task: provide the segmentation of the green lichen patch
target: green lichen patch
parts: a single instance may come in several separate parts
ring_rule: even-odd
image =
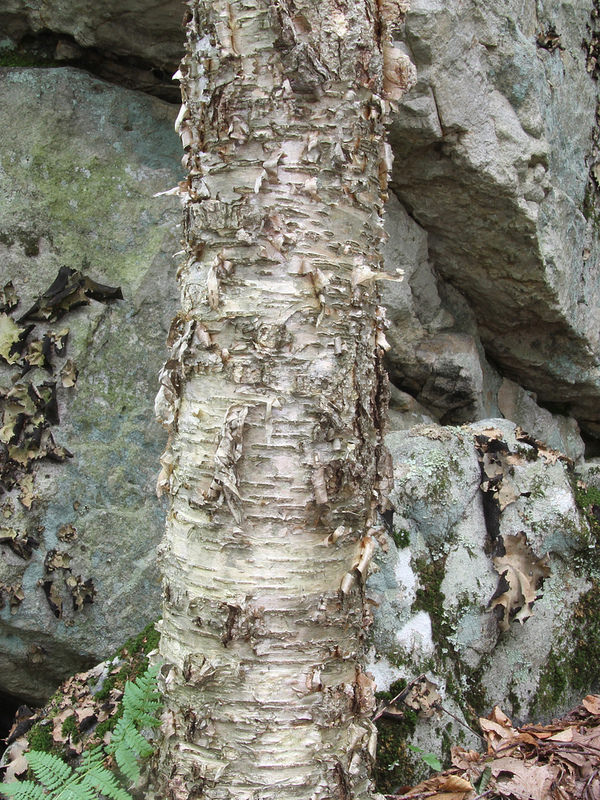
[[[593,578],[591,588],[581,596],[574,609],[571,621],[566,628],[562,643],[554,646],[549,654],[545,668],[541,673],[532,707],[536,714],[544,715],[565,704],[572,695],[580,696],[597,690],[600,685],[600,674],[597,667],[600,662],[600,582]]]
[[[600,543],[600,489],[596,487],[588,485],[582,481],[576,480],[573,483],[573,489],[577,505],[583,514],[590,528],[590,531],[595,541]]]

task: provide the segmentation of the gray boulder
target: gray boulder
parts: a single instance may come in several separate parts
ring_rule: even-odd
[[[26,34],[50,31],[71,36],[81,48],[97,48],[107,53],[119,56],[133,56],[157,67],[172,69],[179,61],[182,54],[184,36],[181,23],[183,15],[183,4],[177,0],[160,0],[149,5],[139,0],[128,0],[121,2],[114,0],[104,0],[100,3],[88,0],[3,0],[0,16],[0,27],[5,34],[19,40]]]
[[[600,250],[596,224],[598,201],[595,133],[597,89],[593,42],[597,26],[589,0],[491,4],[478,1],[413,0],[399,38],[418,69],[418,84],[404,98],[392,125],[391,140],[396,155],[392,188],[413,217],[429,233],[429,257],[437,274],[463,294],[476,320],[478,333],[486,353],[505,375],[536,394],[540,404],[559,403],[594,435],[598,434],[600,379],[600,275]]]
[[[177,305],[175,285],[178,209],[171,199],[151,197],[180,181],[180,144],[173,130],[174,108],[161,101],[109,85],[82,72],[67,68],[0,70],[0,255],[0,287],[11,281],[21,304],[1,317],[20,320],[55,279],[61,267],[122,291],[123,299],[100,302],[89,295],[57,319],[42,320],[34,312],[21,326],[36,325],[26,338],[28,354],[35,339],[69,330],[65,353],[50,348],[49,366],[23,371],[20,361],[2,366],[3,458],[0,552],[0,689],[38,703],[69,673],[102,659],[127,637],[159,615],[160,589],[153,550],[162,533],[163,511],[152,490],[165,437],[153,417],[153,402],[170,320]],[[14,403],[26,403],[30,384],[43,396],[45,384],[55,384],[56,409],[38,402],[21,433],[13,437]],[[10,400],[8,393],[24,385],[27,391]]]
[[[600,609],[600,585],[594,580],[597,545],[586,514],[577,503],[573,465],[564,455],[541,445],[508,420],[492,419],[455,428],[428,424],[391,432],[386,439],[394,462],[394,487],[390,497],[395,510],[393,527],[378,553],[378,569],[369,577],[368,592],[377,609],[372,630],[370,668],[381,691],[398,679],[411,681],[424,674],[441,698],[433,711],[424,708],[418,717],[411,741],[426,751],[442,755],[451,743],[466,742],[477,747],[476,716],[487,713],[495,703],[515,719],[543,718],[567,709],[574,700],[592,689],[596,676],[598,613]]]

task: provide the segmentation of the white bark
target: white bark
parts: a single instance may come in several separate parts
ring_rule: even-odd
[[[377,305],[383,206],[389,163],[384,142],[383,47],[389,20],[400,8],[355,0],[296,3],[291,0],[190,0],[187,55],[180,68],[184,102],[178,121],[190,174],[184,187],[186,259],[179,272],[183,309],[174,321],[157,406],[172,431],[159,482],[172,498],[161,557],[166,592],[161,644],[169,712],[158,769],[168,798],[361,798],[369,793],[368,769],[375,752],[372,682],[361,668],[368,613],[362,589],[377,532],[377,512],[388,463],[381,439],[388,384],[381,364],[385,319]],[[406,74],[404,61],[387,47],[386,90],[392,97]]]

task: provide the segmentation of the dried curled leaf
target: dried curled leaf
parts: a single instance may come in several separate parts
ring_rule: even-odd
[[[27,336],[31,329],[30,327],[22,327],[16,323],[12,318],[5,313],[0,313],[0,356],[9,364],[14,364],[18,362]]]
[[[528,543],[524,531],[512,536],[499,537],[499,543],[503,551],[493,559],[494,566],[500,577],[498,587],[490,602],[490,608],[495,610],[499,617],[499,626],[502,631],[507,631],[512,620],[516,619],[522,624],[532,613],[533,604],[539,596],[539,590],[545,578],[549,577],[550,573],[547,554],[541,557],[536,556]]]
[[[26,320],[34,320],[41,321],[58,319],[72,309],[82,305],[87,305],[91,299],[103,302],[119,299],[124,299],[120,287],[110,287],[96,282],[78,270],[63,266],[52,284],[38,299],[34,304],[18,321],[20,323]]]
[[[438,708],[441,701],[441,697],[438,691],[438,686],[423,675],[419,680],[414,682],[404,700],[405,704],[414,710],[419,712],[426,718],[432,717]]]

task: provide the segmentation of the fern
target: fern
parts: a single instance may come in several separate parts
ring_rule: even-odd
[[[8,797],[12,797],[16,800],[46,800],[47,796],[42,787],[37,783],[28,780],[12,782],[2,786],[2,793]]]
[[[112,800],[133,800],[118,777],[105,766],[106,757],[113,756],[121,773],[131,784],[140,778],[139,760],[148,757],[154,749],[141,732],[142,727],[159,725],[158,713],[162,704],[156,683],[157,667],[150,667],[133,682],[129,682],[125,685],[122,703],[122,715],[114,729],[110,744],[105,747],[101,745],[84,752],[80,765],[73,769],[55,754],[33,750],[25,754],[36,781],[21,781],[0,785],[0,793],[13,800],[98,800],[103,797]]]

